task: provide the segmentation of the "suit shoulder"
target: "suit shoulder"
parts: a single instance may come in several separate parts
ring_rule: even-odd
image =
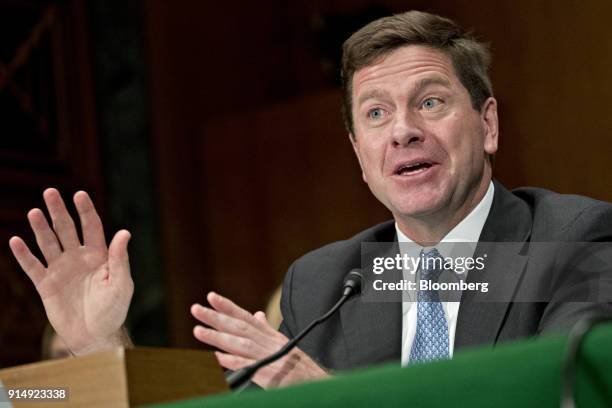
[[[347,257],[351,257],[355,255],[359,256],[362,242],[391,242],[395,240],[395,234],[394,221],[390,220],[376,225],[360,232],[345,240],[337,241],[323,246],[307,253],[295,261],[295,264],[311,263],[334,262]]]
[[[565,236],[559,238],[589,240],[589,234],[599,232],[612,237],[612,204],[584,196],[571,194],[562,194],[546,189],[530,187],[522,187],[512,191],[513,195],[525,202],[531,210],[533,221],[533,232],[545,231],[550,238],[554,235],[569,234],[574,233],[578,236]]]
[[[393,242],[395,239],[395,232],[394,221],[391,220],[374,226],[362,231],[347,239],[331,243],[307,253],[295,261],[289,270],[294,274],[311,276],[315,275],[324,274],[327,276],[339,274],[341,279],[350,270],[354,268],[360,268],[361,262],[361,242]]]
[[[365,230],[346,240],[339,241],[329,244],[303,255],[292,264],[284,280],[281,306],[288,331],[293,334],[297,327],[303,327],[304,322],[310,321],[318,316],[326,310],[337,300],[343,279],[350,270],[361,267],[361,242],[386,242],[395,240],[395,230],[393,221],[388,221]]]

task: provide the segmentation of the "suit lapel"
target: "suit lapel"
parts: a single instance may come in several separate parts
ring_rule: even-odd
[[[398,361],[401,354],[402,321],[401,314],[401,294],[398,301],[374,302],[365,300],[365,296],[356,296],[348,300],[346,304],[341,308],[340,315],[347,351],[347,355],[352,367],[362,366],[391,361]],[[391,230],[377,237],[377,242],[382,246],[386,246],[375,256],[394,256],[398,249],[394,224],[391,224]],[[372,282],[373,272],[364,265],[362,272],[364,276],[364,282]],[[397,279],[402,279],[400,274]]]
[[[486,255],[485,270],[471,270],[468,276],[468,282],[489,282],[489,291],[485,293],[474,291],[463,292],[458,316],[454,346],[456,350],[472,346],[493,345],[497,340],[511,300],[524,271],[527,260],[526,245],[530,235],[532,217],[528,206],[498,183],[494,182],[495,190],[493,203],[479,240],[474,257]]]
[[[468,282],[489,282],[489,292],[464,292],[459,311],[454,346],[455,350],[473,346],[495,344],[500,331],[513,294],[522,275],[528,258],[525,246],[529,239],[531,230],[531,214],[528,206],[494,180],[495,192],[492,206],[480,237],[475,256],[487,254],[486,268],[482,271],[472,270],[468,276]],[[391,361],[399,361],[401,354],[402,322],[402,302],[365,302],[362,297],[353,297],[340,310],[340,316],[349,362],[354,367]],[[390,225],[381,235],[376,237],[376,242],[396,242],[394,223]],[[391,245],[381,256],[394,256],[397,247]],[[503,247],[489,243],[507,242]]]

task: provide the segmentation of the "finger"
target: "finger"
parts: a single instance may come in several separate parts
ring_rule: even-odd
[[[52,229],[50,227],[43,213],[40,209],[34,209],[28,212],[27,218],[35,235],[36,241],[48,265],[61,255],[61,248],[56,236]]]
[[[278,330],[271,326],[267,318],[266,314],[262,311],[259,311],[254,314],[255,319],[262,323],[268,330],[267,331],[269,332],[278,333]]]
[[[52,187],[44,191],[43,196],[52,221],[55,232],[64,250],[78,247],[80,244],[73,219],[68,212],[64,203],[58,191]]]
[[[83,191],[79,191],[74,196],[73,200],[79,215],[83,236],[83,245],[106,248],[106,244],[102,222],[98,214],[92,201],[87,193]]]
[[[191,314],[199,321],[221,332],[222,332],[253,340],[263,348],[269,350],[271,346],[275,346],[277,342],[276,337],[260,330],[247,322],[223,314],[211,309],[195,303],[191,308]]]
[[[17,237],[12,237],[9,241],[9,245],[14,256],[21,267],[28,276],[31,279],[35,286],[45,277],[45,268],[39,260],[35,257],[21,238]]]
[[[263,367],[256,372],[256,373],[251,380],[264,388],[267,388],[271,386],[277,386],[282,382],[283,378],[287,377],[289,371],[295,366],[295,362],[288,361],[289,367],[285,366],[285,362],[279,367],[278,362]],[[256,360],[221,352],[216,351],[215,355],[220,365],[225,368],[230,370],[235,371],[255,363]]]
[[[215,355],[220,365],[225,368],[235,371],[249,365],[254,363],[255,360],[234,355],[226,353],[216,351]]]
[[[233,317],[237,319],[245,321],[262,330],[268,331],[268,327],[260,321],[255,319],[253,315],[230,300],[214,292],[210,292],[207,296],[207,300],[214,309],[222,313]]]
[[[265,324],[269,324],[265,314],[263,311],[257,311],[254,315],[255,318],[261,322]]]
[[[110,279],[128,280],[131,279],[129,261],[128,251],[127,249],[129,240],[131,239],[131,234],[126,230],[119,230],[110,242],[108,254]]]
[[[226,333],[220,332],[216,330],[197,325],[195,326],[193,331],[194,337],[198,340],[228,353],[237,355],[248,358],[259,359],[267,356],[269,352],[250,339]]]

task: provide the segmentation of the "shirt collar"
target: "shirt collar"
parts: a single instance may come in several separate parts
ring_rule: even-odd
[[[494,186],[492,180],[485,195],[473,210],[449,232],[446,235],[440,242],[468,242],[477,243],[480,236],[486,220],[489,214],[492,205],[494,193]],[[400,243],[415,244],[414,247],[421,248],[412,240],[403,233],[396,222],[395,225],[398,241]],[[448,246],[443,245],[438,249],[443,257],[451,255],[443,252],[448,251]],[[411,248],[414,245],[409,245]]]

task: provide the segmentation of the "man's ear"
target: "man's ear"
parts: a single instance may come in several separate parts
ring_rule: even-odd
[[[358,147],[358,142],[354,134],[350,133],[349,132],[348,136],[352,146],[355,154],[359,163],[360,167],[362,171],[362,178],[367,185],[368,182],[365,173],[363,169],[363,166]]]
[[[489,97],[483,105],[481,116],[484,132],[484,149],[487,154],[494,155],[498,148],[499,125],[497,111],[497,102],[495,98]]]

